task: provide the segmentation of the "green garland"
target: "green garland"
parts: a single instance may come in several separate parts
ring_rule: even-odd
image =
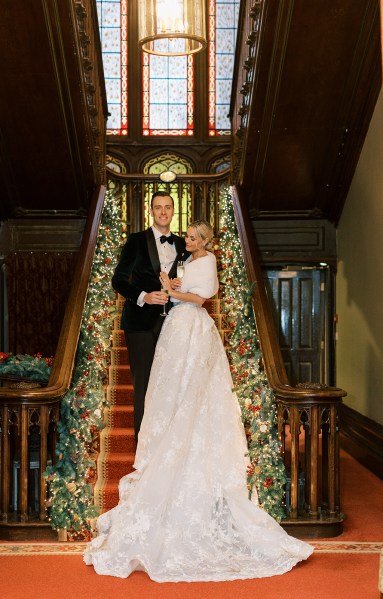
[[[53,362],[53,357],[43,357],[41,353],[38,353],[33,356],[26,354],[16,354],[0,352],[0,377],[13,377],[16,379],[26,379],[30,381],[35,381],[44,384],[48,383]]]
[[[112,326],[115,309],[115,294],[110,283],[117,259],[122,226],[119,208],[111,193],[107,191],[83,315],[73,378],[71,387],[62,399],[60,419],[58,426],[58,442],[56,448],[56,463],[46,469],[45,475],[48,482],[49,498],[47,502],[49,516],[53,529],[68,529],[69,538],[90,538],[91,521],[97,514],[93,496],[93,485],[96,475],[96,462],[100,431],[103,427],[103,412],[106,402],[103,386],[106,378]]]
[[[269,387],[262,365],[262,356],[259,345],[251,298],[252,294],[247,281],[235,220],[231,196],[228,190],[224,190],[220,197],[221,224],[219,252],[221,279],[223,290],[223,306],[227,325],[230,330],[228,354],[234,386],[242,412],[242,418],[246,431],[251,464],[248,470],[248,484],[250,492],[255,484],[260,503],[269,514],[279,521],[286,515],[282,505],[286,480],[284,464],[281,457],[278,436],[274,394]]]
[[[49,484],[49,498],[47,502],[51,524],[56,529],[68,529],[69,538],[91,538],[91,522],[97,515],[93,494],[99,433],[103,426],[102,413],[106,403],[103,387],[107,370],[111,331],[115,307],[115,295],[110,283],[117,259],[122,226],[119,209],[109,191],[105,203],[83,317],[72,385],[62,400],[60,421],[58,427],[57,461],[54,465],[48,467],[45,474]],[[275,402],[262,368],[255,323],[234,218],[230,194],[226,191],[222,197],[222,229],[220,237],[221,280],[224,284],[224,307],[228,324],[231,330],[229,356],[234,384],[241,408],[243,421],[247,432],[251,465],[248,472],[249,490],[256,486],[260,502],[268,513],[278,520],[284,517],[282,502],[286,480],[276,428]]]

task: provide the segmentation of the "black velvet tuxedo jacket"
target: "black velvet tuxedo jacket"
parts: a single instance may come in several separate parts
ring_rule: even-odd
[[[120,294],[126,298],[121,319],[121,328],[128,332],[133,332],[149,330],[154,326],[163,307],[162,305],[153,305],[145,304],[141,307],[137,305],[137,300],[142,291],[148,293],[161,290],[159,278],[161,268],[155,239],[152,227],[147,230],[131,234],[128,238],[122,250],[119,262],[112,279],[112,286]],[[189,255],[185,250],[185,240],[179,236],[173,235],[175,245],[177,252],[175,260],[168,274],[170,278],[176,277],[177,261],[185,258]]]

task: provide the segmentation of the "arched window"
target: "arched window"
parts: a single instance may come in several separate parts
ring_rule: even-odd
[[[174,201],[174,216],[171,225],[172,231],[181,235],[186,234],[187,226],[192,218],[192,202],[190,184],[183,184],[176,180],[173,182],[167,183],[159,181],[154,183],[150,182],[145,184],[144,209],[143,219],[145,228],[151,226],[150,205],[150,200],[154,192],[158,190],[167,191],[172,197]],[[155,174],[159,175],[164,172],[171,171],[176,174],[189,174],[193,172],[192,165],[186,159],[170,154],[164,154],[151,159],[143,166],[143,174]]]
[[[218,158],[213,161],[210,166],[209,171],[209,172],[214,173],[218,173],[223,171],[229,168],[231,164],[231,159],[230,155],[225,155],[223,156]]]
[[[121,183],[117,184],[115,180],[109,177],[108,178],[107,185],[109,190],[113,192],[115,198],[120,204],[122,228],[122,241],[126,238],[128,230],[128,226],[130,219],[131,207],[127,195],[127,187],[126,183]],[[106,167],[117,173],[126,173],[127,171],[125,163],[119,159],[113,156],[107,155],[106,158]]]

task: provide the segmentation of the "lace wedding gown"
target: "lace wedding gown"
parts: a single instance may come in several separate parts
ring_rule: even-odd
[[[133,570],[145,570],[154,581],[213,581],[265,577],[284,573],[312,553],[311,546],[290,536],[248,496],[246,482],[247,446],[238,403],[232,392],[232,382],[228,362],[220,337],[212,319],[203,307],[181,302],[174,307],[166,318],[157,346],[146,397],[145,412],[139,436],[133,473],[123,477],[119,484],[120,500],[118,505],[98,518],[98,536],[88,544],[84,557],[85,564],[93,564],[97,573],[126,578]],[[186,265],[182,289],[210,298],[218,289],[215,257],[209,254]]]

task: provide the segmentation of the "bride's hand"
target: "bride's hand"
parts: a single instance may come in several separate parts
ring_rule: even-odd
[[[172,289],[171,282],[167,273],[162,271],[161,270],[160,276],[160,280],[162,288],[167,290],[168,292],[172,291]]]
[[[179,278],[175,278],[171,280],[171,283],[172,289],[177,290],[179,290],[182,284],[182,280]]]

